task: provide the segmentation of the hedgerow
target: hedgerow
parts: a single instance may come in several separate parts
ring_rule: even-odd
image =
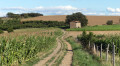
[[[1,24],[0,25],[0,29],[3,30],[7,31],[8,28],[11,27],[14,29],[28,28],[37,28],[50,27],[61,27],[69,25],[64,22],[52,21],[25,21],[21,22],[20,19],[11,19],[6,21],[5,21]]]

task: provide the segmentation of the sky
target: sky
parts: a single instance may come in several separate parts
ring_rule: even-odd
[[[25,13],[29,13],[33,12],[37,13],[41,13],[45,15],[69,15],[73,13],[80,12],[86,15],[104,15],[108,16],[111,15],[116,16],[120,16],[120,0],[58,0],[60,1],[56,0],[1,0],[0,3],[0,16],[5,16],[8,12],[12,12],[18,14]]]

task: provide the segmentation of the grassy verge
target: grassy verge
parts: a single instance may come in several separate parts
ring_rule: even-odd
[[[91,31],[111,31],[118,30],[116,31],[120,30],[120,25],[98,25],[100,26],[97,25],[95,26],[89,26],[81,28],[78,28],[66,29],[68,31],[84,31],[82,30]]]
[[[73,54],[74,52],[73,59],[72,66],[102,66],[102,65],[98,57],[94,56],[90,54],[86,51],[85,51],[81,45],[75,42],[73,38],[71,37],[70,37],[66,39],[71,45],[73,49]]]

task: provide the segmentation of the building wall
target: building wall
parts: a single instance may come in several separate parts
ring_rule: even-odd
[[[76,23],[76,28],[81,28],[81,23]]]
[[[70,28],[81,28],[81,23],[71,22],[70,23]]]
[[[74,22],[70,22],[70,28],[76,28],[76,23]]]

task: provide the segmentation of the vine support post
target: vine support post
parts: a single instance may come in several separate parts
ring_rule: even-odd
[[[115,45],[113,43],[113,66],[115,66]]]
[[[102,58],[102,43],[101,45],[100,56],[101,60]]]
[[[108,61],[108,57],[109,47],[109,43],[108,46],[106,49],[106,61]]]
[[[98,57],[98,45],[97,47],[97,50],[96,51]]]
[[[89,42],[89,49],[90,47],[90,40]]]
[[[95,49],[93,49],[95,54],[96,54],[96,52],[95,43],[93,48]]]
[[[106,61],[108,61],[108,48],[106,48]]]

